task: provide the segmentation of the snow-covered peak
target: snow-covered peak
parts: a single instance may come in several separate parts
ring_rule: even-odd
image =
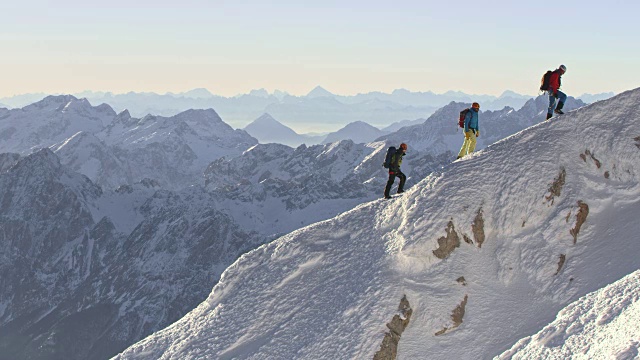
[[[311,98],[328,97],[332,97],[335,95],[320,86],[317,86],[307,94],[306,97]]]
[[[64,113],[69,112],[79,116],[85,116],[89,117],[96,116],[98,113],[100,118],[106,118],[109,120],[116,115],[115,111],[107,104],[103,103],[97,106],[92,106],[90,102],[85,98],[79,99],[72,95],[52,95],[46,97],[42,100],[22,108],[23,111],[28,112],[33,112],[54,111]]]
[[[114,119],[113,123],[118,123],[116,122],[122,123],[123,126],[128,126],[126,127],[133,125],[133,123],[131,123],[132,117],[130,113],[127,109],[126,109],[118,113]],[[134,122],[137,122],[137,119],[135,119]]]
[[[210,109],[190,109],[182,112],[172,117],[178,120],[190,120],[198,122],[207,122],[219,124],[224,123],[220,117],[214,109],[208,108]]]
[[[114,122],[96,135],[104,143],[117,148],[117,156],[127,162],[126,166],[128,170],[121,174],[134,181],[147,177],[155,179],[166,187],[174,189],[202,182],[202,172],[213,161],[224,156],[236,156],[258,142],[243,130],[235,130],[221,120],[213,109],[206,110],[190,110],[171,117],[148,115],[140,119],[131,118],[126,114],[120,114]],[[121,181],[121,175],[117,181]]]
[[[58,185],[51,185],[61,181],[66,181],[68,185],[97,196],[102,192],[100,188],[95,185],[85,176],[73,172],[61,164],[60,159],[49,148],[44,148],[20,159],[11,169],[11,180],[20,182],[22,188],[45,187],[51,187],[50,191],[55,192]]]
[[[529,99],[530,97],[531,96],[523,95],[522,95],[510,90],[506,90],[498,97],[499,99],[506,98],[510,98],[508,97],[519,99]]]
[[[373,141],[387,133],[363,121],[357,121],[348,124],[341,129],[333,133],[328,134],[323,142],[324,144],[342,140],[350,139],[356,143],[367,143]]]
[[[214,96],[208,89],[204,88],[198,88],[179,94],[180,95],[188,98],[199,99],[208,99],[214,97]]]
[[[56,110],[60,111],[64,109],[64,107],[74,102],[80,101],[75,96],[71,95],[50,95],[39,101],[32,104],[26,106],[22,108],[24,111],[41,110]]]
[[[274,125],[282,125],[282,124],[273,118],[270,114],[266,113],[265,113],[259,117],[252,122],[251,124],[255,124]]]
[[[9,110],[3,116],[3,120],[0,124],[0,138],[4,141],[0,142],[0,152],[8,152],[29,153],[37,149],[50,146],[56,143],[61,142],[79,132],[97,133],[102,130],[104,126],[111,124],[116,114],[109,106],[104,104],[94,107],[85,99],[79,99],[70,95],[63,95],[59,96],[49,96],[38,102],[22,108]]]
[[[222,277],[206,301],[181,320],[121,353],[116,359],[171,358],[197,357],[222,358],[371,359],[380,348],[394,316],[406,321],[397,351],[398,359],[432,358],[437,359],[486,359],[501,353],[521,338],[536,332],[567,304],[640,268],[637,215],[640,211],[640,135],[640,88],[565,114],[518,133],[445,168],[440,174],[430,175],[400,197],[363,204],[335,218],[300,229],[241,257]]]
[[[38,169],[38,172],[51,173],[58,173],[61,169],[60,159],[48,148],[44,148],[23,158],[18,163],[15,170],[27,173],[31,172],[34,169]]]
[[[107,114],[114,117],[117,115],[115,111],[112,107],[105,103],[103,103],[95,107],[95,109],[99,112]],[[107,125],[109,124],[104,124]]]
[[[249,134],[257,139],[262,143],[278,143],[290,146],[297,146],[305,141],[304,136],[298,134],[292,129],[281,123],[275,119],[268,113],[265,113],[245,127],[244,130]]]
[[[263,89],[255,89],[250,91],[249,95],[258,97],[263,98],[268,98],[270,95],[266,89],[262,88]]]

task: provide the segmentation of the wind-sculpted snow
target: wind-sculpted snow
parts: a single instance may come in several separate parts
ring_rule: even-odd
[[[260,245],[265,237],[242,229],[225,212],[214,210],[216,199],[198,186],[178,192],[162,190],[153,179],[123,186],[114,192],[103,191],[85,176],[74,172],[62,164],[52,151],[45,149],[19,159],[0,174],[0,359],[106,359],[138,340],[169,325],[204,300],[224,269],[240,255]]]
[[[560,311],[555,320],[536,334],[525,338],[516,343],[510,350],[506,351],[497,358],[501,360],[512,359],[567,359],[574,358],[597,359],[637,359],[640,352],[640,285],[640,269],[616,282],[581,298]]]
[[[501,354],[521,338],[541,330],[567,304],[640,268],[640,243],[634,241],[640,228],[636,218],[640,212],[640,153],[634,139],[640,135],[640,88],[579,109],[527,129],[451,165],[418,183],[400,197],[366,203],[337,217],[300,229],[244,255],[225,271],[209,298],[184,318],[124,351],[115,359],[370,359],[379,348],[387,328],[386,324],[396,313],[399,299],[405,296],[413,311],[410,324],[403,333],[398,348],[398,359],[485,359]],[[446,236],[449,222],[463,241],[443,260],[435,256],[439,238]],[[544,199],[561,168],[567,172],[563,188],[552,204]],[[580,201],[590,207],[576,243],[570,232],[575,226]],[[481,247],[474,243],[474,222],[481,210],[484,240]],[[600,166],[579,157],[588,150],[599,160]],[[558,270],[559,254],[567,256],[562,269]]]

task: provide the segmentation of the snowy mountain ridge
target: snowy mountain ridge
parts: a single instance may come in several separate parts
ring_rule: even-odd
[[[402,142],[409,143],[409,150],[402,167],[408,177],[406,188],[413,186],[416,182],[454,160],[461,143],[462,133],[457,127],[456,114],[470,104],[452,103],[418,125],[406,128],[367,144],[357,144],[350,140],[346,140],[329,144],[309,146],[302,145],[294,149],[278,144],[259,144],[249,149],[236,158],[222,158],[211,163],[205,172],[205,184],[230,209],[242,209],[233,217],[248,228],[260,232],[272,228],[274,234],[291,231],[297,228],[290,225],[304,226],[347,210],[356,205],[379,197],[387,180],[387,172],[381,166],[387,148],[391,145],[397,146]],[[483,133],[477,149],[481,149],[487,144],[520,131],[526,127],[544,120],[546,108],[545,99],[541,97],[517,111],[507,108],[497,112],[482,112],[481,119]],[[566,109],[573,109],[584,104],[569,98]],[[276,221],[284,215],[292,222]],[[247,213],[246,208],[254,209]]]
[[[453,102],[438,110],[421,124],[404,127],[393,133],[382,136],[376,140],[398,144],[404,142],[408,144],[410,148],[437,154],[450,151],[452,155],[457,154],[461,145],[462,131],[458,126],[459,112],[464,109],[470,107],[470,103],[462,103]],[[481,136],[477,138],[477,149],[479,150],[497,141],[520,131],[525,128],[544,121],[548,105],[548,96],[541,96],[535,99],[531,99],[525,103],[523,107],[518,110],[508,107],[495,111],[480,111],[479,118],[479,125]],[[565,109],[569,111],[585,105],[582,101],[568,97]]]
[[[0,152],[28,153],[38,148],[47,147],[65,140],[81,131],[97,133],[110,124],[116,114],[108,105],[91,106],[86,99],[80,100],[70,95],[65,96],[49,96],[38,102],[27,106],[21,109],[14,109],[5,111],[0,122],[0,138],[2,142]]]
[[[149,115],[140,119],[132,118],[127,110],[117,114],[107,105],[91,106],[87,100],[68,96],[51,96],[21,109],[7,110],[0,121],[0,152],[8,152],[26,155],[42,147],[50,147],[58,153],[63,163],[88,176],[99,185],[112,190],[123,184],[132,184],[146,178],[153,178],[167,188],[174,189],[203,182],[202,172],[212,161],[224,156],[236,156],[258,142],[243,130],[235,130],[221,120],[214,110],[188,110],[169,118]]]
[[[124,351],[115,359],[276,358],[317,359],[371,358],[397,351],[397,359],[435,358],[483,359],[499,355],[522,338],[538,331],[565,305],[640,268],[640,243],[632,241],[640,229],[636,220],[640,206],[640,89],[636,89],[531,127],[451,165],[438,174],[427,177],[400,197],[366,203],[336,217],[295,231],[246,254],[225,271],[207,300],[182,319]],[[402,327],[398,346],[381,346],[394,316],[399,314]]]
[[[254,232],[245,231],[226,214],[213,208],[216,199],[200,187],[193,187],[177,192],[162,189],[153,180],[122,186],[116,191],[103,191],[86,177],[61,164],[57,156],[47,148],[21,158],[10,157],[0,173],[0,316],[0,357],[14,359],[103,359],[114,355],[135,341],[172,323],[205,299],[212,284],[216,283],[222,271],[240,255],[262,244],[265,238]]]

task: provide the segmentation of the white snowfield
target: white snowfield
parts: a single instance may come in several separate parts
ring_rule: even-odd
[[[640,346],[640,271],[637,271],[602,289],[587,295],[568,306],[560,312],[555,320],[535,335],[523,339],[499,357],[500,360],[507,359],[625,359],[629,360],[638,358]]]
[[[128,348],[114,359],[373,359],[405,294],[413,312],[399,342],[397,359],[485,359],[497,356],[553,321],[559,311],[573,301],[640,269],[640,221],[640,88],[562,115],[520,132],[445,168],[441,174],[430,175],[400,197],[363,204],[330,220],[304,227],[242,256],[226,270],[206,301],[176,323]]]

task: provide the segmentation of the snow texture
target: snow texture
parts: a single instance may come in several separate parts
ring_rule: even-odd
[[[499,356],[498,360],[515,359],[605,359],[628,360],[638,359],[640,347],[640,271],[636,271],[616,282],[581,298],[560,311],[555,320],[536,334],[525,338],[516,343],[512,348]]]
[[[637,215],[640,211],[640,152],[637,142],[640,137],[640,88],[556,117],[527,129],[452,164],[419,182],[401,197],[365,203],[334,218],[295,231],[246,254],[226,270],[206,301],[179,321],[122,352],[116,359],[370,359],[378,349],[387,330],[385,325],[397,311],[398,302],[405,294],[414,314],[399,343],[398,359],[483,359],[498,356],[522,338],[537,332],[554,319],[558,311],[582,296],[603,287],[640,268]],[[434,255],[441,238],[446,238],[448,223],[462,241],[443,260]],[[566,180],[553,202],[547,200],[553,183],[564,168]],[[634,357],[636,344],[629,341],[627,349],[616,350],[620,356]],[[588,217],[581,219],[580,203],[589,205]],[[599,323],[612,322],[618,312],[612,311],[610,319],[600,318]],[[482,213],[482,230],[474,221]],[[572,232],[582,220],[580,230],[574,239]],[[484,240],[480,248],[477,243],[481,234]],[[559,269],[561,254],[566,260]],[[593,157],[580,157],[588,151]],[[465,282],[456,282],[463,275]]]

